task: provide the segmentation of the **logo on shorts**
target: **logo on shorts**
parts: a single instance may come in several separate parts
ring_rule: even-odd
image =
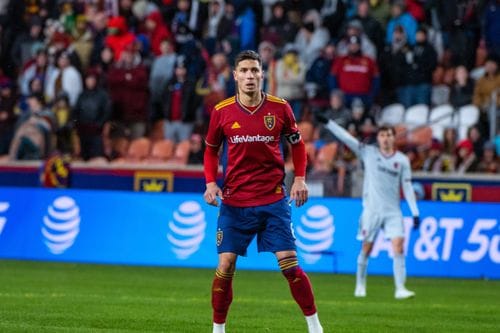
[[[265,125],[268,130],[272,130],[275,126],[276,121],[275,120],[275,116],[273,115],[266,115],[268,116],[264,116],[264,121]]]
[[[219,246],[221,245],[223,238],[223,232],[222,230],[218,230],[216,234],[216,245]]]

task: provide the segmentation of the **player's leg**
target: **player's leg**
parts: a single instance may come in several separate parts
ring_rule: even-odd
[[[362,213],[359,222],[357,239],[363,242],[357,258],[356,285],[354,295],[356,297],[366,297],[367,271],[369,256],[372,250],[374,241],[382,222],[378,215],[365,209]]]
[[[237,254],[227,252],[219,254],[218,264],[212,285],[212,297],[213,319],[213,333],[225,333],[225,324],[229,308],[233,298],[232,283],[236,265]]]
[[[247,208],[231,207],[222,203],[217,224],[216,244],[219,257],[218,266],[214,278],[212,288],[213,328],[213,333],[225,333],[225,324],[230,305],[233,297],[232,284],[238,254],[239,255],[245,255],[248,246],[255,234],[257,220],[251,216]]]
[[[287,280],[293,297],[301,309],[307,321],[309,333],[322,333],[323,330],[319,320],[315,304],[312,287],[309,279],[307,275],[298,264],[297,253],[294,251],[280,251],[275,253],[280,269]]]
[[[367,270],[369,256],[372,250],[373,246],[373,242],[363,242],[360,252],[357,257],[357,261],[356,280],[355,297],[366,297]]]
[[[415,293],[406,289],[405,285],[406,279],[406,263],[404,251],[404,242],[405,238],[403,219],[401,214],[387,216],[384,220],[384,231],[387,238],[391,239],[393,252],[393,269],[395,288],[395,298],[400,299],[409,298],[415,296]]]
[[[301,309],[307,321],[309,333],[322,333],[323,330],[318,317],[316,309],[312,287],[308,277],[298,264],[297,254],[295,250],[295,238],[293,234],[291,220],[291,209],[285,198],[275,203],[258,208],[259,217],[264,223],[264,229],[258,233],[257,245],[259,251],[271,252],[275,253],[278,263],[283,274],[287,280],[293,297]]]
[[[395,298],[399,299],[403,299],[410,298],[415,296],[414,292],[409,290],[405,288],[406,276],[406,263],[404,251],[404,237],[396,237],[392,239],[393,255],[393,270],[395,286]]]

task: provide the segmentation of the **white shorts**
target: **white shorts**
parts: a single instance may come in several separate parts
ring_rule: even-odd
[[[404,231],[403,218],[401,214],[395,214],[385,215],[374,213],[368,210],[363,210],[359,222],[357,238],[358,240],[366,242],[374,242],[375,239],[380,229],[384,230],[385,238],[392,239],[399,237],[404,238]]]

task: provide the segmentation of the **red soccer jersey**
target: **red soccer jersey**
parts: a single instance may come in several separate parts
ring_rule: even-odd
[[[285,100],[265,93],[261,103],[255,110],[251,111],[239,102],[236,96],[227,99],[217,104],[211,114],[211,118],[206,140],[206,144],[213,147],[219,147],[222,143],[224,147],[221,158],[224,171],[223,195],[225,204],[240,207],[248,207],[268,204],[278,201],[284,197],[283,181],[284,177],[284,160],[281,148],[281,136],[284,135],[291,138],[292,143],[297,142],[299,138],[297,125],[291,107]]]

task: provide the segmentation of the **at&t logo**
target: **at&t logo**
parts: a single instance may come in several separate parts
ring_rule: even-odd
[[[321,257],[323,251],[329,250],[334,240],[334,233],[335,229],[334,224],[334,218],[327,207],[322,205],[313,205],[306,212],[306,214],[301,216],[301,222],[296,229],[296,245],[302,252],[302,256],[307,264],[312,264],[318,261]]]
[[[2,214],[6,212],[9,209],[10,205],[8,202],[0,202],[0,214]],[[0,216],[0,236],[7,221],[7,218],[3,216]]]
[[[173,212],[173,218],[169,223],[169,231],[167,235],[168,240],[172,246],[172,250],[178,259],[186,259],[198,250],[202,241],[205,237],[206,222],[205,221],[205,214],[200,205],[195,201],[186,201],[179,206],[177,210]]]
[[[44,237],[44,242],[50,252],[56,255],[61,254],[71,247],[79,233],[80,219],[80,211],[74,200],[71,197],[63,196],[56,199],[47,209],[47,214],[43,218],[43,224],[41,231]]]

